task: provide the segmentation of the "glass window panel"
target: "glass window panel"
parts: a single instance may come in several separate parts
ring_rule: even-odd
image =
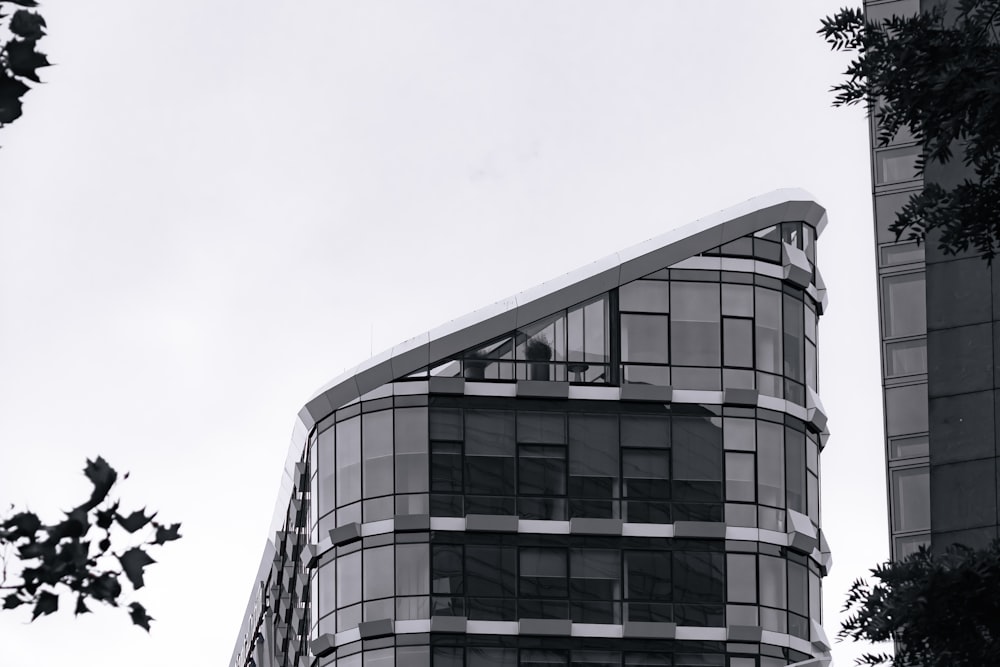
[[[670,490],[669,481],[669,451],[665,450],[631,449],[622,449],[622,464],[624,484],[623,495],[626,499],[657,499],[668,498]]]
[[[466,546],[465,565],[467,594],[471,597],[514,597],[514,580],[516,571],[515,550],[509,547],[483,546],[471,546]]]
[[[471,455],[494,456],[513,456],[515,444],[515,435],[514,412],[506,411],[466,410],[465,433],[466,454]]]
[[[429,476],[428,465],[428,409],[422,408],[414,408],[396,409],[394,429],[395,433],[396,466],[395,473],[395,493],[415,493],[428,491]]]
[[[623,314],[621,318],[622,336],[622,359],[626,362],[651,363],[667,364],[669,360],[668,333],[669,329],[669,317],[659,315],[629,315]]]
[[[436,408],[432,408],[429,414],[429,427],[431,439],[438,440],[461,441],[464,437],[462,411],[458,409]]]
[[[804,343],[803,328],[803,302],[785,293],[783,297],[784,307],[783,322],[784,374],[789,378],[800,382],[804,381],[805,373],[804,355],[803,348]]]
[[[808,597],[807,568],[801,564],[790,561],[787,563],[788,583],[788,610],[805,617],[809,612]]]
[[[782,241],[796,248],[802,249],[802,222],[786,222],[781,224]]]
[[[735,316],[752,318],[754,314],[754,299],[753,287],[749,285],[722,284],[722,315],[727,316]]]
[[[752,319],[743,319],[723,318],[723,333],[724,365],[729,366],[753,368],[753,344]]]
[[[724,420],[724,444],[726,450],[756,451],[756,422],[754,419],[727,417]]]
[[[337,583],[336,590],[338,607],[345,607],[360,602],[361,598],[361,584],[362,580],[361,561],[361,551],[337,557]]]
[[[898,560],[903,559],[912,554],[917,552],[921,546],[930,548],[930,536],[926,534],[912,536],[900,537],[895,538],[895,547],[894,558]]]
[[[666,366],[650,366],[624,365],[622,369],[625,383],[647,384],[659,386],[670,386],[670,368]]]
[[[635,652],[625,653],[625,667],[658,666],[669,667],[672,663],[672,656],[661,652],[647,652],[643,653]]]
[[[433,663],[434,667],[465,667],[464,649],[460,647],[449,647],[435,646],[433,650]]]
[[[335,610],[336,606],[336,579],[335,574],[336,562],[332,561],[322,566],[318,569],[318,616],[321,617]]]
[[[566,321],[563,312],[520,328],[517,337],[518,342],[515,353],[515,358],[519,360],[536,361],[565,361],[565,331]]]
[[[723,476],[722,437],[722,430],[713,418],[676,417],[672,420],[673,426],[674,474],[676,479],[689,480],[706,480],[721,481]]]
[[[811,572],[808,574],[809,586],[809,591],[810,617],[818,622],[822,622],[822,603],[820,577],[816,574]]]
[[[362,415],[363,457],[363,488],[365,497],[374,497],[393,493],[393,423],[391,410],[378,411]]]
[[[518,473],[518,493],[529,495],[551,495],[562,496],[566,495],[566,447],[554,445],[520,445],[519,450]]]
[[[755,457],[753,453],[726,452],[726,500],[731,501],[753,502],[756,496],[755,491],[756,481],[754,467]]]
[[[724,554],[703,552],[675,552],[673,556],[674,592],[674,600],[678,602],[711,603],[721,603],[725,599]]]
[[[603,295],[601,298],[584,306],[584,361],[602,363],[608,361],[608,301]]]
[[[469,647],[467,650],[467,656],[468,660],[465,664],[469,667],[515,667],[517,664],[517,650],[513,648]]]
[[[576,497],[599,498],[618,498],[618,483],[619,428],[616,416],[571,414],[569,418],[569,453],[570,495]]]
[[[928,431],[927,383],[901,387],[889,388],[885,390],[885,415],[887,427],[887,435],[892,436]]]
[[[671,584],[670,553],[665,551],[627,551],[625,555],[626,567],[625,571],[627,600],[670,600],[672,595]]]
[[[672,370],[672,387],[697,390],[713,390],[717,391],[722,389],[720,381],[720,371],[718,367],[705,368],[697,367],[687,367],[675,366]]]
[[[929,450],[928,435],[905,438],[897,438],[890,441],[890,458],[894,460],[927,456],[929,455]]]
[[[328,429],[319,435],[317,452],[318,458],[317,464],[318,472],[317,488],[318,496],[318,516],[323,516],[336,507],[335,486],[335,481],[337,470],[335,460],[334,429]]]
[[[772,290],[756,286],[755,291],[756,359],[757,369],[772,373],[781,373],[783,361],[781,339],[782,326],[781,317],[781,293]]]
[[[769,422],[759,421],[757,425],[758,485],[758,498],[760,503],[776,507],[784,507],[785,490],[783,426]]]
[[[565,415],[556,413],[518,411],[517,416],[517,441],[521,443],[554,444],[566,444],[566,420]]]
[[[884,246],[880,248],[880,258],[882,266],[891,266],[910,263],[924,262],[925,258],[924,246],[913,241]]]
[[[337,478],[337,505],[342,506],[360,500],[361,496],[361,448],[360,417],[354,417],[336,424]]]
[[[787,505],[788,508],[804,514],[807,513],[806,502],[806,472],[805,449],[805,434],[794,429],[785,427],[785,449]]]
[[[613,651],[584,651],[574,650],[572,653],[571,666],[584,665],[588,665],[594,667],[620,667],[621,663],[621,654]]]
[[[888,338],[924,334],[926,330],[926,313],[925,274],[922,272],[907,274],[882,277],[882,312],[884,336]]]
[[[433,442],[432,451],[431,490],[442,492],[461,492],[463,488],[463,471],[462,444],[451,442]]]
[[[819,524],[819,488],[818,477],[811,472],[807,474],[807,515],[814,523]]]
[[[727,601],[738,603],[757,603],[756,556],[752,554],[727,554]]]
[[[429,544],[404,544],[396,545],[396,595],[404,596],[415,595],[426,595],[430,593],[430,559]]]
[[[555,665],[567,665],[567,656],[565,652],[558,651],[538,650],[522,650],[520,656],[520,660],[519,664],[525,667],[547,667]]]
[[[620,578],[621,574],[620,551],[609,549],[587,549],[570,549],[571,594],[575,599],[602,600],[620,600],[622,595]]]
[[[889,226],[895,221],[898,213],[909,200],[913,193],[909,192],[887,194],[878,194],[875,198],[875,213],[877,237],[878,243],[891,243],[896,241],[896,234],[889,230]]]
[[[397,667],[429,667],[430,663],[430,646],[400,646],[396,648],[396,663]]]
[[[785,566],[785,560],[781,558],[763,555],[759,555],[759,598],[762,605],[785,609],[787,604],[787,596]]]
[[[463,595],[464,591],[463,548],[458,545],[433,545],[432,593],[439,595]]]
[[[919,178],[916,169],[917,162],[920,152],[920,146],[912,146],[878,151],[875,155],[876,169],[876,183],[880,185],[911,180]]]
[[[930,509],[929,468],[922,468],[892,470],[893,516],[894,530],[902,532],[921,530],[928,530],[930,526]]]
[[[631,311],[661,313],[669,313],[670,297],[668,282],[660,281],[653,281],[637,280],[619,287],[619,307],[621,311]]]
[[[565,598],[568,592],[567,581],[567,554],[565,549],[555,548],[522,548],[519,555],[520,571],[519,592],[522,597],[551,598]]]
[[[364,599],[368,600],[393,596],[393,545],[364,549]]]
[[[926,339],[904,341],[886,342],[885,349],[886,377],[895,377],[913,374],[927,373]]]
[[[623,447],[633,447],[662,448],[669,447],[670,441],[670,422],[669,417],[621,415],[621,443]]]
[[[671,357],[675,365],[700,366],[720,366],[720,304],[719,285],[714,283],[693,283],[674,281],[670,283],[673,309],[671,324]]]
[[[394,514],[394,499],[391,495],[387,495],[373,499],[367,499],[363,501],[362,506],[363,521],[369,522],[392,518]]]
[[[568,343],[567,345],[568,353],[567,357],[569,361],[582,361],[586,360],[585,348],[584,315],[584,310],[580,308],[569,310],[567,318],[567,333]]]
[[[817,366],[818,363],[816,347],[813,343],[807,340],[805,343],[806,355],[806,385],[814,390],[818,390]]]
[[[363,663],[364,667],[393,667],[394,663],[395,651],[393,647],[389,647],[381,649],[364,651],[363,656]]]

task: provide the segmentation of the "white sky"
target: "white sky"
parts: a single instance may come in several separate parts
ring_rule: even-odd
[[[835,635],[837,614],[849,583],[887,555],[877,329],[866,125],[861,109],[832,110],[828,90],[847,63],[814,35],[820,20],[843,1],[376,0],[275,3],[228,0],[171,2],[47,0],[47,83],[28,94],[24,118],[0,132],[0,499],[52,516],[83,498],[89,487],[80,473],[85,458],[100,454],[133,476],[119,489],[127,507],[146,505],[183,524],[184,539],[160,550],[138,597],[157,620],[149,637],[112,608],[74,621],[68,612],[27,625],[27,613],[0,613],[4,666],[221,664],[229,659],[262,550],[294,416],[316,387],[376,352],[443,322],[709,213],[778,187],[805,187],[828,209],[830,223],[818,248],[832,304],[821,325],[821,390],[834,433],[823,456],[823,516],[836,564],[825,584],[827,632]],[[842,644],[834,650],[839,665],[847,666],[858,651]]]

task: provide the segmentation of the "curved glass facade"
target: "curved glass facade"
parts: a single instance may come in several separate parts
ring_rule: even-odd
[[[820,623],[821,579],[831,562],[819,529],[819,467],[826,422],[816,392],[817,316],[824,306],[814,266],[816,229],[805,222],[770,225],[619,285],[392,379],[314,420],[297,463],[292,498],[264,589],[269,613],[243,655],[262,655],[261,646],[272,646],[274,664],[415,665],[717,665],[721,667],[773,667],[829,655]]]

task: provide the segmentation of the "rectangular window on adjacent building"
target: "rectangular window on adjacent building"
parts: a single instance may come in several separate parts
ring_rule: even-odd
[[[883,335],[888,338],[925,334],[926,330],[926,313],[925,274],[921,272],[882,277],[882,301]]]
[[[893,470],[891,474],[892,485],[893,525],[895,531],[904,532],[930,529],[930,504],[929,469],[925,467]]]
[[[917,179],[919,176],[916,170],[917,161],[921,150],[919,146],[905,147],[876,151],[875,157],[876,167],[876,183],[880,185]]]

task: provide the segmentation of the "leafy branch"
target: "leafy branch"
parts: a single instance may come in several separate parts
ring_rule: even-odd
[[[59,607],[59,593],[66,590],[76,597],[74,615],[91,612],[87,602],[98,602],[118,607],[123,591],[122,576],[136,591],[144,586],[144,568],[155,562],[146,550],[180,538],[179,523],[167,524],[156,521],[156,512],[148,514],[145,508],[127,513],[120,512],[120,501],[111,499],[110,495],[118,480],[118,474],[102,457],[88,461],[83,472],[93,487],[90,497],[80,505],[65,513],[65,518],[57,523],[45,524],[33,511],[16,512],[0,522],[0,547],[4,548],[3,577],[0,588],[11,592],[2,598],[4,611],[27,605],[32,606],[32,620],[56,612]],[[148,631],[151,618],[139,601],[127,605],[132,622]],[[135,535],[144,530],[144,541],[121,548],[121,533]],[[13,576],[8,571],[8,558],[12,550],[20,566]]]
[[[37,13],[22,8],[38,6],[36,0],[0,0],[0,34],[6,32],[10,34],[10,39],[0,42],[0,128],[7,124],[11,123],[22,115],[22,97],[31,89],[27,81],[41,83],[36,70],[50,65],[45,54],[39,52],[37,48],[39,40],[45,35],[45,19]],[[9,15],[3,11],[9,5],[21,6]]]
[[[846,8],[822,20],[819,33],[834,50],[856,53],[844,74],[846,79],[832,87],[835,107],[864,103],[876,119],[879,146],[887,146],[903,127],[923,146],[914,176],[922,175],[929,161],[944,165],[959,155],[966,168],[962,182],[949,188],[930,181],[898,212],[891,231],[922,242],[932,230],[940,234],[937,245],[948,255],[974,249],[990,262],[1000,248],[1000,48],[995,32],[1000,23],[1000,0],[958,0],[949,14],[941,6],[907,17],[893,16],[878,23],[867,22],[861,9]]]
[[[955,665],[1000,665],[1000,541],[995,541],[988,548],[978,550],[954,544],[941,555],[935,555],[924,548],[900,561],[885,563],[870,571],[877,583],[871,584],[863,579],[856,580],[851,587],[844,608],[850,614],[842,623],[838,638],[872,642],[896,641],[895,657],[885,653],[867,653],[855,661],[858,665],[904,667],[919,665],[926,667],[951,667]]]

